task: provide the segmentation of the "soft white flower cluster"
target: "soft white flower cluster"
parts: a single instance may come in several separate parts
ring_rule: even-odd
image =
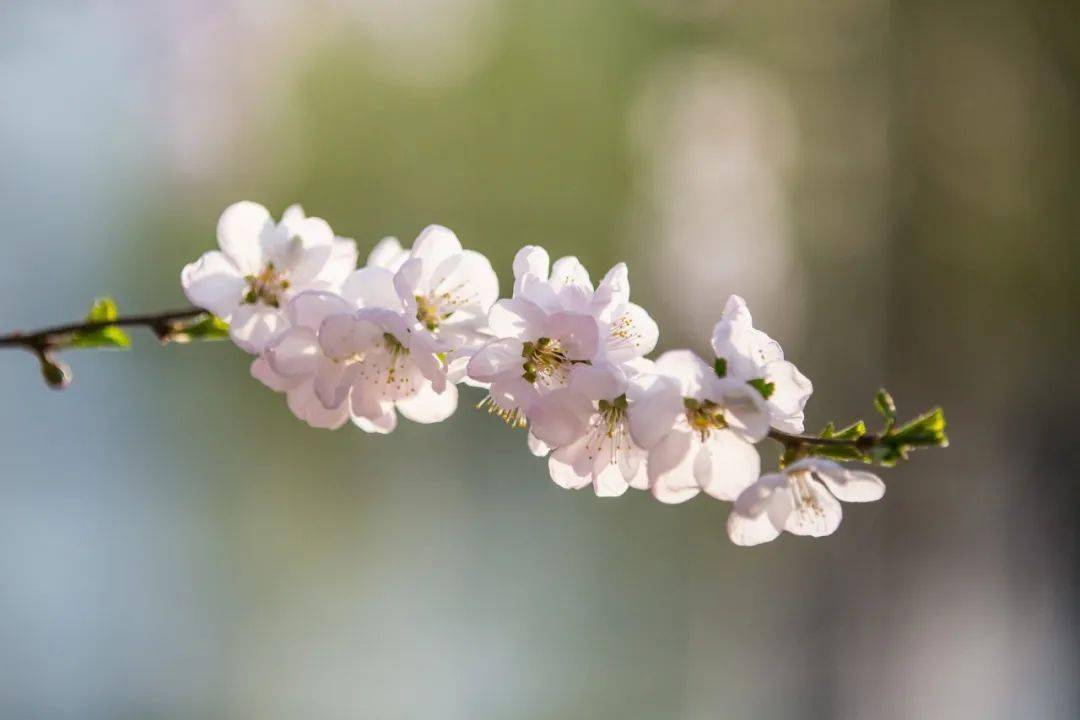
[[[527,427],[530,450],[547,458],[552,481],[569,490],[592,486],[598,496],[619,496],[631,488],[648,490],[663,503],[680,503],[702,493],[734,503],[727,530],[734,543],[750,545],[772,540],[782,531],[818,537],[835,531],[841,517],[840,501],[866,501],[881,498],[885,486],[871,473],[849,471],[830,461],[812,458],[793,463],[782,472],[761,476],[757,444],[774,428],[787,433],[803,432],[803,410],[812,390],[811,382],[783,357],[781,346],[755,327],[744,300],[731,296],[712,335],[713,364],[684,349],[666,352],[653,361],[646,358],[658,341],[658,326],[644,309],[631,302],[626,264],[615,265],[596,286],[576,257],[551,261],[544,249],[529,245],[516,253],[512,297],[499,300],[498,280],[487,258],[463,247],[452,231],[434,224],[423,231],[408,250],[391,237],[377,244],[360,270],[354,241],[336,237],[326,222],[291,206],[277,224],[263,206],[244,201],[228,208],[218,222],[219,251],[208,252],[181,272],[182,286],[190,301],[230,323],[230,336],[239,347],[255,356],[251,374],[275,391],[285,393],[290,411],[314,427],[337,428],[349,421],[367,432],[391,433],[400,414],[419,423],[446,420],[457,408],[459,382],[487,389],[481,405],[513,427]]]

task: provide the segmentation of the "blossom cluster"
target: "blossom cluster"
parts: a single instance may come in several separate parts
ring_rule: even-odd
[[[429,225],[407,249],[391,237],[377,243],[360,269],[355,241],[336,236],[328,224],[292,205],[277,223],[263,206],[243,201],[227,208],[218,223],[218,247],[183,269],[180,281],[189,300],[229,323],[231,340],[254,357],[252,376],[286,397],[290,411],[313,427],[335,429],[350,423],[370,433],[392,433],[400,415],[419,424],[443,421],[456,411],[459,383],[481,388],[487,393],[479,405],[512,426],[527,428],[528,448],[547,459],[551,480],[567,490],[592,486],[597,496],[620,496],[631,488],[649,491],[661,503],[680,503],[702,494],[733,503],[727,531],[736,544],[751,545],[775,539],[782,531],[818,537],[833,532],[841,520],[840,501],[870,501],[882,497],[885,485],[872,473],[848,470],[828,459],[806,458],[763,476],[756,444],[772,432],[801,433],[812,385],[769,336],[755,328],[747,305],[739,296],[730,296],[711,335],[711,363],[688,350],[669,351],[650,361],[660,330],[645,309],[631,301],[627,265],[617,264],[596,284],[574,256],[551,261],[545,249],[528,245],[515,254],[511,297],[500,299],[497,276],[485,256],[465,248],[445,226]]]

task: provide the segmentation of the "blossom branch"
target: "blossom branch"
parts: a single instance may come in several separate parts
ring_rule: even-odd
[[[56,358],[55,354],[58,350],[96,348],[128,349],[130,341],[122,327],[147,327],[162,343],[221,339],[227,337],[228,327],[218,318],[200,308],[192,307],[154,313],[119,316],[115,303],[109,298],[95,300],[85,321],[54,326],[29,332],[13,332],[0,336],[0,349],[24,349],[38,358],[44,380],[53,389],[62,389],[70,382],[71,374],[67,366]]]
[[[146,327],[152,331],[159,340],[168,341],[173,333],[177,332],[180,327],[179,322],[207,315],[204,310],[193,307],[157,313],[125,316],[109,320],[84,321],[55,326],[29,332],[14,332],[0,336],[0,348],[22,348],[35,353],[65,346],[72,336],[93,332],[112,327]]]

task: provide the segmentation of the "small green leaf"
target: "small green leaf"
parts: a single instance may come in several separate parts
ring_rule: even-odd
[[[889,438],[890,442],[902,447],[908,446],[913,447],[928,446],[947,447],[948,439],[945,433],[946,422],[941,408],[935,408],[894,431]]]
[[[748,384],[757,389],[764,399],[769,399],[775,391],[775,384],[759,378],[748,381]]]
[[[865,453],[856,446],[852,445],[820,445],[810,446],[809,451],[813,456],[823,457],[839,461],[855,461],[868,462],[869,459]]]
[[[727,362],[725,358],[721,358],[717,357],[714,362],[714,370],[717,376],[722,378],[726,376],[727,370]]]
[[[103,348],[126,349],[130,347],[130,338],[119,328],[115,326],[109,326],[95,330],[78,332],[73,334],[68,344],[69,347],[80,349]]]
[[[118,313],[117,307],[115,301],[109,297],[104,297],[95,300],[86,318],[87,322],[99,322],[112,321],[116,320]]]
[[[101,348],[126,349],[130,347],[130,340],[126,333],[117,326],[107,326],[91,330],[74,332],[66,343],[68,347],[80,349]],[[117,306],[111,298],[97,298],[92,305],[86,317],[87,322],[93,322],[97,323],[115,321],[118,316]]]
[[[849,440],[855,440],[867,434],[867,429],[863,421],[860,420],[834,433],[833,437]]]
[[[874,400],[875,407],[878,411],[886,420],[887,427],[891,428],[896,423],[896,407],[892,397],[883,387],[876,394]]]
[[[228,338],[229,325],[217,317],[207,314],[194,321],[174,327],[165,338],[173,342],[182,343],[197,341],[216,341]]]

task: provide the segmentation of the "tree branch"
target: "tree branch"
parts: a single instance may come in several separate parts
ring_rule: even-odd
[[[60,325],[29,332],[13,332],[6,335],[0,335],[0,349],[21,348],[39,354],[47,350],[64,346],[66,340],[76,333],[91,332],[113,326],[128,327],[146,327],[152,330],[159,339],[166,340],[175,331],[175,323],[196,318],[208,314],[205,310],[193,307],[157,313],[123,316],[111,320],[89,321]]]

